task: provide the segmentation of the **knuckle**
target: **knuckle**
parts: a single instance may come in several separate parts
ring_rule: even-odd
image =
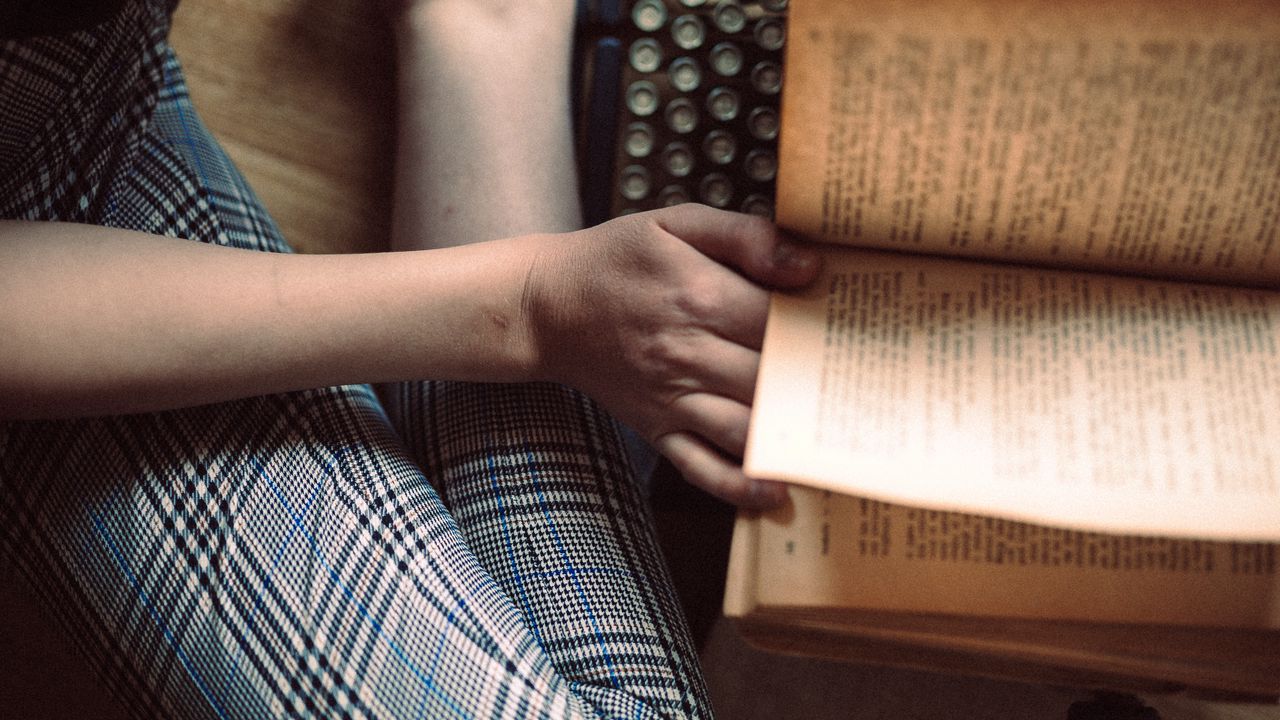
[[[775,237],[776,225],[768,218],[755,215],[749,215],[745,214],[741,216],[744,223],[744,229],[755,235],[766,237]]]
[[[688,370],[695,364],[690,352],[690,339],[676,332],[661,332],[652,336],[640,345],[638,361],[643,368],[664,384],[686,375]]]
[[[702,274],[695,274],[686,281],[675,298],[676,307],[684,316],[701,319],[717,316],[721,312],[724,302],[724,291],[720,283],[713,279]]]
[[[770,251],[777,242],[779,238],[776,227],[771,220],[759,216],[743,214],[738,216],[735,234],[743,245],[753,248]]]

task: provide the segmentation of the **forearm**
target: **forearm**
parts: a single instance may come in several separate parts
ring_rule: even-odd
[[[399,249],[447,246],[527,233],[575,230],[580,226],[569,107],[569,79],[573,2],[554,1],[488,2],[433,0],[415,5],[397,22],[399,120],[393,246]]]
[[[440,251],[330,256],[281,255],[235,250],[111,229],[69,224],[0,222],[0,417],[53,417],[157,410],[310,387],[426,377],[482,381],[529,380],[533,353],[521,309],[524,280],[542,237],[532,237]]]

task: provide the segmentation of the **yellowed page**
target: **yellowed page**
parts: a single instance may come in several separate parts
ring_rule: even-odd
[[[748,473],[906,504],[995,515],[1087,530],[1242,540],[1280,540],[1280,293],[928,258],[870,251],[831,249],[821,280],[803,295],[776,295],[771,306],[745,464]]]
[[[814,239],[873,247],[1232,283],[1280,286],[1280,69],[1280,2],[1258,0],[1235,2],[1056,0],[934,0],[930,2],[795,0],[791,9],[780,157],[778,222]]]
[[[791,507],[744,523],[755,532],[752,587],[756,608],[815,608],[825,610],[823,617],[840,623],[838,610],[887,611],[903,614],[1208,627],[1280,629],[1280,545],[1231,543],[1092,534],[962,514],[921,510],[805,488],[793,488]],[[871,625],[948,634],[974,635],[975,619],[966,626],[940,620],[918,623],[881,619]],[[1046,644],[1053,633],[1042,627],[1011,625],[1008,641]],[[1121,631],[1105,650],[1105,654],[1143,656],[1143,647],[1125,648]],[[1166,652],[1187,661],[1206,662],[1187,638],[1187,649]],[[1280,649],[1280,633],[1268,633],[1261,641]],[[1070,626],[1061,627],[1064,640],[1073,635]],[[984,643],[1004,637],[994,630]]]

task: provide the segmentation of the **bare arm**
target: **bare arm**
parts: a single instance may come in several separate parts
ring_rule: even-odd
[[[281,255],[238,250],[85,225],[0,221],[0,417],[53,417],[146,411],[332,384],[425,377],[487,381],[530,379],[533,365],[531,346],[519,306],[535,247],[546,240],[536,236],[483,245],[422,252],[329,256]]]
[[[760,218],[689,205],[619,219],[588,230],[556,235],[533,235],[427,251],[335,256],[280,255],[229,249],[99,227],[50,223],[0,222],[0,418],[58,417],[157,410],[330,384],[420,378],[484,381],[549,380],[575,386],[598,400],[668,455],[690,480],[727,499],[761,506],[781,500],[781,487],[748,481],[733,458],[741,456],[767,306],[767,287],[796,287],[811,281],[819,267],[815,253],[794,246]]]
[[[565,0],[417,0],[396,22],[398,61],[398,148],[392,245],[398,249],[447,246],[531,232],[559,232],[579,229],[581,224],[571,135],[569,82],[574,2]]]

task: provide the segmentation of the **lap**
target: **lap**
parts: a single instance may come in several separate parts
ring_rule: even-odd
[[[352,716],[547,714],[702,714],[707,708],[698,669],[612,421],[574,392],[545,386],[514,388],[413,383],[393,389],[397,431],[368,387],[329,388],[163,413],[72,421],[0,425],[0,519],[9,529],[2,547],[140,713],[181,716],[349,712]],[[57,106],[38,124],[9,121],[25,152],[0,152],[0,217],[89,222],[259,250],[288,251],[274,224],[191,109],[176,61],[155,28],[159,3],[130,2],[118,22],[147,28],[147,41],[132,46],[108,35],[0,47],[0,91],[17,98],[24,62],[31,77],[60,77],[73,91],[39,95]],[[78,96],[97,83],[103,95]]]
[[[5,484],[3,522],[14,530],[10,550],[42,596],[54,602],[65,623],[94,635],[80,638],[92,655],[110,654],[127,681],[144,687],[148,714],[175,716],[192,714],[251,715],[334,708],[376,716],[405,715],[420,707],[476,706],[474,698],[452,698],[442,689],[465,690],[463,679],[536,649],[513,644],[506,659],[494,651],[487,622],[518,627],[519,615],[492,583],[443,583],[445,561],[454,571],[483,576],[435,494],[397,446],[367,389],[337,388],[158,414],[51,423],[13,423],[5,430],[0,472]],[[471,618],[450,611],[465,604],[476,608]],[[449,666],[434,667],[431,659],[447,654]]]
[[[335,388],[164,413],[66,422],[9,424],[2,437],[0,521],[10,528],[8,551],[93,657],[111,657],[112,671],[140,692],[134,707],[156,715],[253,715],[332,708],[370,716],[497,716],[504,713],[646,715],[652,708],[698,707],[697,672],[644,526],[637,523],[638,502],[601,467],[580,473],[574,465],[599,463],[553,431],[546,436],[518,416],[531,398],[485,397],[484,407],[505,417],[477,438],[466,432],[442,439],[439,462],[479,548],[476,553],[386,422],[367,388]],[[457,418],[460,402],[474,408],[470,388],[467,399],[447,399],[435,410]]]

